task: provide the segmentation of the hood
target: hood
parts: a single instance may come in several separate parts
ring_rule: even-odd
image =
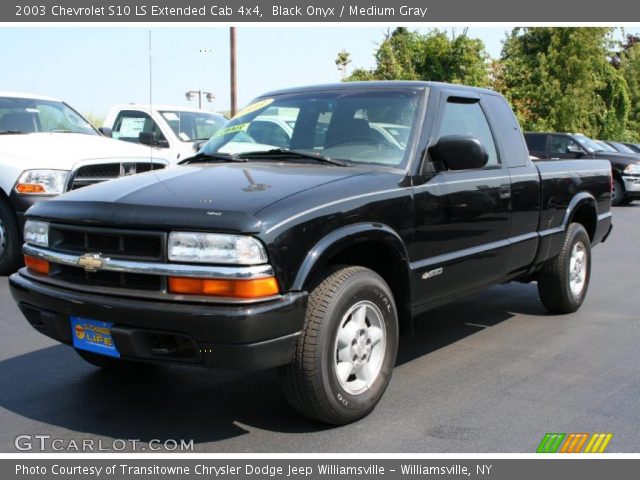
[[[62,195],[46,202],[41,202],[29,210],[29,216],[79,224],[103,225],[167,229],[184,228],[218,229],[232,231],[259,232],[262,224],[256,217],[255,213],[277,202],[301,192],[323,185],[366,173],[362,168],[296,163],[253,163],[241,164],[215,164],[187,165],[128,177],[91,186]]]
[[[594,153],[594,156],[599,159],[605,159],[609,160],[613,163],[616,162],[628,164],[635,163],[640,163],[640,154],[634,154],[618,152],[611,152],[599,151]]]
[[[26,168],[48,168],[71,169],[77,161],[122,158],[141,158],[148,159],[152,154],[152,148],[143,146],[96,135],[79,134],[71,133],[40,132],[35,133],[12,135],[4,135],[0,137],[0,155],[7,155],[18,159],[24,162],[20,165]],[[154,151],[153,156],[159,157]]]

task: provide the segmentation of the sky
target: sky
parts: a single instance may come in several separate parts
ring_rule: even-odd
[[[112,105],[120,103],[149,103],[151,97],[152,103],[197,106],[197,101],[187,102],[184,94],[189,90],[202,90],[214,93],[216,100],[203,106],[208,110],[227,111],[230,105],[229,68],[229,29],[225,27],[63,27],[43,27],[0,28],[0,91],[18,91],[60,98],[82,113],[103,117]],[[334,62],[338,52],[343,49],[351,53],[350,70],[357,67],[370,68],[375,64],[373,53],[389,27],[295,27],[265,26],[237,28],[238,58],[238,105],[243,106],[262,93],[279,88],[340,81],[341,75]],[[508,27],[470,27],[468,35],[483,40],[491,57],[498,58]],[[149,31],[151,35],[151,89],[149,70]],[[461,34],[462,27],[454,29]]]

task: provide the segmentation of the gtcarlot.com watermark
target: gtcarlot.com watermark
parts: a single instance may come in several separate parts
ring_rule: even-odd
[[[15,436],[14,443],[15,448],[20,451],[43,451],[66,452],[113,452],[128,451],[132,452],[149,451],[194,451],[194,440],[152,439],[148,441],[143,441],[139,439],[68,439],[58,438],[45,434],[32,435],[28,434]]]

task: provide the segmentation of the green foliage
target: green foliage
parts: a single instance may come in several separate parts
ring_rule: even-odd
[[[621,56],[620,61],[620,73],[624,79],[627,85],[629,102],[629,112],[626,138],[636,142],[640,141],[640,43],[635,43],[632,47],[628,48]]]
[[[346,81],[367,80],[425,80],[464,84],[478,86],[489,85],[489,57],[481,40],[467,37],[466,32],[461,35],[450,38],[445,31],[435,30],[423,34],[400,27],[388,34],[375,53],[376,67],[370,70],[355,69]]]
[[[511,103],[524,129],[530,131],[556,131],[581,132],[594,138],[611,139],[622,139],[626,137],[630,106],[628,88],[625,79],[610,62],[612,45],[611,36],[613,29],[596,27],[536,27],[536,28],[515,28],[505,41],[500,66],[496,71],[494,87],[503,93]]]
[[[86,113],[81,115],[94,127],[99,128],[103,126],[104,118],[103,118],[93,113]]]

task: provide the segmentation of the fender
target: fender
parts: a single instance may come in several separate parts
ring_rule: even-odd
[[[391,246],[396,252],[401,260],[406,263],[408,269],[408,256],[404,242],[395,230],[388,226],[380,223],[358,223],[339,228],[325,236],[310,249],[300,267],[291,289],[298,292],[304,290],[314,271],[324,265],[328,259],[341,250],[355,245],[359,243],[372,242],[384,243]]]
[[[530,271],[533,271],[537,265],[554,256],[560,251],[562,241],[564,237],[559,235],[566,231],[575,213],[582,205],[587,204],[593,207],[597,219],[598,212],[596,199],[590,192],[582,191],[576,194],[571,200],[565,211],[560,225],[539,232],[540,242],[536,257]]]

